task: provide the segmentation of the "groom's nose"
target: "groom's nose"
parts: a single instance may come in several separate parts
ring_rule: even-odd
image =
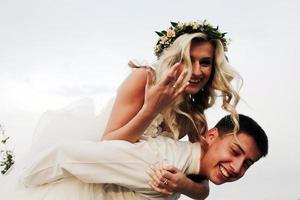
[[[243,167],[244,160],[240,158],[237,158],[233,160],[230,166],[231,166],[232,171],[236,177],[240,175],[241,175],[242,171],[242,167]]]

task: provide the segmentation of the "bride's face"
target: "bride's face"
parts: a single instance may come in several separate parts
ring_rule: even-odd
[[[190,57],[192,64],[192,75],[190,80],[189,81],[189,86],[184,91],[188,94],[195,94],[199,92],[207,83],[210,78],[212,72],[214,55],[214,47],[208,42],[204,42],[198,43],[200,42],[196,43],[192,43],[190,50]],[[182,68],[181,71],[183,70]]]

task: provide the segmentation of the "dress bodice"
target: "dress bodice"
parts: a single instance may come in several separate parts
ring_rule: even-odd
[[[148,128],[144,131],[144,135],[153,137],[162,136],[173,138],[174,138],[173,134],[172,133],[168,131],[164,131],[162,127],[162,122],[163,124],[164,119],[162,114],[158,114],[151,123]]]

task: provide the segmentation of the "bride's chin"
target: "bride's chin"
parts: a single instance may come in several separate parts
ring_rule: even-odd
[[[187,87],[185,90],[185,92],[187,95],[191,95],[189,94],[193,95],[197,94],[200,90],[199,88],[191,88]]]

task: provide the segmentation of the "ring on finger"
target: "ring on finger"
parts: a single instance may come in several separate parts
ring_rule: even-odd
[[[164,185],[168,185],[168,180],[166,178],[163,182]]]
[[[177,88],[175,84],[171,86],[173,87],[172,88],[176,89]]]

